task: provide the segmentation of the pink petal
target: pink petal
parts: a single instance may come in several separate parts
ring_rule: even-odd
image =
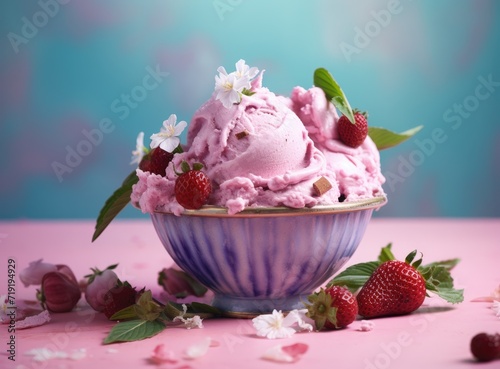
[[[292,345],[284,346],[283,345],[282,350],[286,353],[294,358],[296,358],[301,355],[302,355],[307,352],[308,348],[308,345],[303,343],[297,343]]]
[[[490,296],[491,297],[480,297],[472,299],[471,302],[493,302],[494,300],[494,298]]]
[[[186,358],[189,359],[195,359],[203,356],[207,353],[212,341],[210,337],[205,337],[202,341],[188,347],[186,351]]]
[[[301,355],[305,353],[308,349],[308,345],[301,343],[296,343],[296,344],[285,346],[280,345],[271,347],[270,349],[266,351],[262,357],[264,359],[277,362],[292,363],[296,362],[300,359]]]
[[[51,318],[49,313],[46,309],[40,313],[36,315],[27,317],[22,320],[17,321],[16,324],[16,329],[22,329],[34,327],[42,325],[49,322]]]
[[[150,361],[155,364],[159,365],[164,363],[168,363],[173,364],[177,363],[178,361],[175,357],[174,353],[166,348],[164,344],[160,344],[155,347],[155,348],[151,357],[150,356]]]

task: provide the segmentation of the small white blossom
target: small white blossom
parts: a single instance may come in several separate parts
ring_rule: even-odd
[[[203,328],[202,320],[200,316],[196,315],[191,318],[184,318],[184,317],[187,312],[187,305],[183,303],[182,308],[183,306],[183,312],[179,315],[175,317],[174,316],[173,322],[180,321],[184,324],[187,329],[196,328]]]
[[[180,143],[179,135],[183,132],[187,125],[186,121],[181,121],[178,123],[176,123],[177,119],[176,115],[172,114],[168,119],[163,122],[163,126],[159,133],[154,134],[150,137],[152,141],[149,147],[154,148],[159,147],[165,151],[172,153]]]
[[[144,138],[144,132],[140,132],[137,137],[136,142],[136,150],[132,151],[132,157],[130,165],[131,164],[139,164],[144,156],[147,152],[147,148],[145,147],[143,142]]]
[[[238,77],[238,78],[247,77],[249,81],[255,77],[259,72],[258,68],[254,67],[250,68],[247,64],[246,66],[245,60],[241,59],[236,63],[236,72],[235,72]],[[247,87],[250,88],[250,86]]]
[[[219,75],[215,77],[215,90],[217,93],[216,99],[221,101],[225,108],[230,108],[235,103],[239,103],[244,89],[250,89],[251,85],[250,81],[259,73],[258,69],[254,67],[251,68],[247,65],[246,65],[244,60],[240,59],[236,64],[236,72],[228,73],[222,66],[217,69]]]
[[[373,329],[375,325],[372,321],[367,320],[363,320],[362,319],[361,324],[357,330],[359,331],[366,332],[373,330]]]
[[[261,337],[266,337],[270,339],[285,338],[291,337],[297,330],[305,330],[312,331],[312,326],[303,320],[298,310],[293,310],[285,317],[283,313],[274,309],[272,314],[264,314],[257,317],[252,320],[254,327],[257,331],[257,335]],[[292,327],[297,324],[299,329]]]

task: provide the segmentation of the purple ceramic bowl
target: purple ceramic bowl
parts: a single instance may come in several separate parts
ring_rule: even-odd
[[[303,301],[307,301],[307,296],[333,276],[349,259],[357,248],[362,238],[373,211],[387,203],[384,196],[353,202],[345,202],[330,206],[319,206],[311,208],[293,209],[283,207],[267,208],[250,208],[235,215],[228,215],[226,209],[208,206],[198,210],[187,210],[180,216],[158,212],[150,215],[159,238],[170,255],[183,270],[192,275],[214,292],[215,296],[212,304],[222,310],[229,316],[248,317],[270,312],[274,309],[286,311],[304,308]]]

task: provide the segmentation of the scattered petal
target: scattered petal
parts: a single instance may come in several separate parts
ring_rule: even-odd
[[[500,318],[500,301],[494,301],[492,307],[491,307],[495,315]]]
[[[73,350],[72,352],[68,353],[64,351],[54,351],[47,348],[36,348],[24,353],[29,356],[32,356],[34,361],[41,362],[47,361],[53,359],[63,359],[80,360],[86,358],[86,349],[82,348],[81,349]]]
[[[373,330],[374,326],[375,326],[374,322],[367,320],[362,320],[361,323],[360,327],[356,330],[360,331],[365,332]]]
[[[29,316],[23,319],[16,322],[16,329],[24,329],[39,326],[45,324],[49,322],[51,318],[49,313],[46,309],[38,314],[33,316]]]
[[[43,258],[29,263],[29,266],[24,269],[20,272],[19,277],[24,286],[27,287],[31,285],[40,285],[42,281],[43,276],[48,272],[57,271],[57,266],[53,264],[43,262]]]
[[[164,344],[158,344],[153,351],[152,356],[148,359],[153,363],[159,365],[164,363],[168,363],[173,364],[177,363],[178,361],[175,357],[174,353],[170,350],[167,349]]]
[[[109,348],[105,351],[110,354],[114,354],[119,353],[119,350],[113,348]]]
[[[186,352],[185,352],[187,360],[188,359],[195,359],[203,356],[207,353],[212,341],[210,337],[205,337],[202,341],[187,348]]]
[[[182,303],[183,311],[180,315],[174,317],[173,322],[180,321],[184,324],[187,329],[196,328],[203,328],[202,320],[200,316],[196,315],[191,318],[184,318],[184,316],[187,312],[187,305]]]
[[[294,322],[297,323],[298,327],[297,330],[300,331],[306,331],[310,332],[313,331],[313,320],[307,317],[306,314],[308,310],[307,309],[303,309],[299,310],[295,309],[291,311],[290,311],[285,319],[287,320],[290,319],[293,321],[291,324],[293,325]]]
[[[293,363],[298,361],[304,353],[306,353],[308,349],[308,345],[301,343],[296,343],[296,344],[285,346],[280,345],[271,347],[268,351],[267,350],[261,358],[272,361],[279,362]]]

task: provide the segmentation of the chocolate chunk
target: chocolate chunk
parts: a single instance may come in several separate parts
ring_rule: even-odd
[[[321,196],[332,188],[332,187],[331,183],[324,177],[322,177],[313,183],[313,187],[314,191],[317,196]]]
[[[242,131],[236,134],[237,139],[239,140],[249,135],[249,132],[245,130],[243,131]]]

